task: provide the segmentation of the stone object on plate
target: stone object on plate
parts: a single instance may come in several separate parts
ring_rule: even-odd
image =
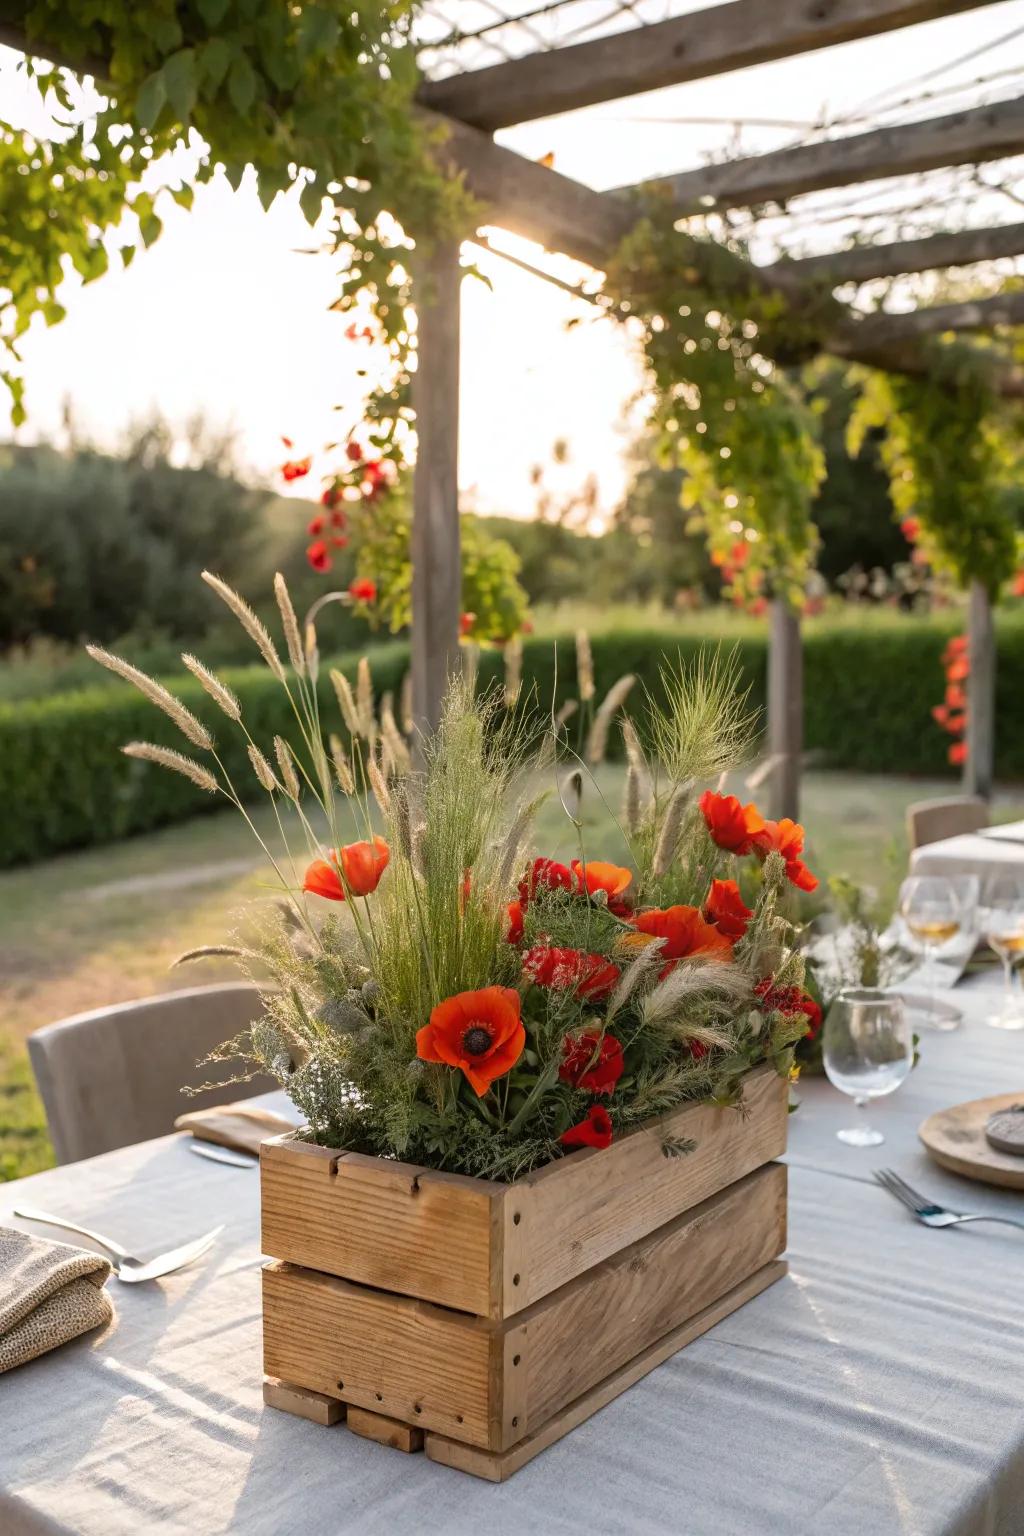
[[[1024,1157],[1024,1104],[1016,1104],[1000,1110],[993,1114],[986,1123],[985,1130],[986,1139],[996,1149],[1005,1153]]]

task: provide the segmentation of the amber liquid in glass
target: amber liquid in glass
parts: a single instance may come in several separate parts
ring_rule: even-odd
[[[943,944],[956,935],[959,930],[959,922],[954,919],[917,919],[907,918],[907,925],[911,933],[923,943],[938,945]],[[1024,944],[1024,935],[1022,935],[1022,944]]]

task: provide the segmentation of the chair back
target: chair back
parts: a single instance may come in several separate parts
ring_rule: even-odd
[[[187,989],[84,1013],[39,1029],[28,1038],[29,1055],[45,1110],[57,1163],[64,1164],[172,1132],[175,1117],[189,1110],[249,1097],[278,1087],[272,1078],[262,1075],[242,1084],[224,1084],[191,1097],[183,1095],[182,1088],[230,1076],[234,1063],[198,1067],[201,1058],[248,1027],[262,1012],[257,988],[241,982]]]
[[[977,831],[989,824],[989,806],[983,798],[963,796],[917,802],[909,806],[907,812],[907,832],[911,850],[948,838]]]

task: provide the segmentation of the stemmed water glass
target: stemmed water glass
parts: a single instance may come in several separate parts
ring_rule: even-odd
[[[935,1007],[935,992],[938,951],[961,930],[966,914],[956,887],[949,879],[935,876],[912,876],[903,882],[900,892],[900,911],[908,930],[921,946],[924,955],[930,1006],[927,1019],[930,1026],[937,1029],[955,1029],[961,1020],[958,1015],[943,1016]]]
[[[1024,881],[1014,876],[996,876],[987,882],[980,910],[981,928],[988,944],[1002,961],[1004,976],[1004,999],[1002,1008],[987,1019],[993,1027],[1010,1030],[1024,1029],[1024,1008],[1014,980],[1015,963],[1024,957]]]
[[[823,1033],[823,1061],[826,1074],[835,1087],[852,1097],[862,1112],[868,1100],[891,1094],[903,1083],[913,1065],[913,1038],[900,996],[875,989],[852,988],[841,991],[829,1010]],[[837,1131],[837,1138],[850,1146],[867,1147],[881,1144],[885,1137],[861,1117],[859,1124]]]

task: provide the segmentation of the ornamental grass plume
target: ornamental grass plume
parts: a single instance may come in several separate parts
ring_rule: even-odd
[[[122,746],[121,751],[125,756],[158,764],[187,778],[197,787],[211,793],[216,792],[220,787],[215,776],[200,764],[175,750],[149,743],[134,741]]]
[[[593,767],[601,764],[605,759],[610,728],[614,718],[624,704],[636,681],[634,674],[625,674],[612,685],[595,714],[587,742],[586,758]]]
[[[273,847],[246,813],[230,779],[166,747],[132,741],[124,750],[232,799],[249,822],[277,880],[277,901],[261,903],[252,940],[193,951],[194,957],[231,954],[260,988],[261,1012],[249,1030],[214,1055],[242,1054],[246,1073],[269,1071],[287,1090],[320,1144],[492,1179],[511,1180],[582,1145],[599,1151],[629,1130],[692,1100],[741,1105],[747,1073],[764,1061],[786,1075],[797,1043],[821,1014],[803,988],[803,964],[781,902],[793,885],[808,887],[801,827],[765,821],[755,807],[701,786],[729,766],[748,735],[746,710],[723,680],[736,674],[714,657],[666,674],[667,707],[651,709],[649,755],[627,719],[623,728],[632,786],[630,865],[592,856],[580,804],[586,766],[548,721],[508,708],[500,685],[480,697],[462,678],[451,681],[436,732],[419,738],[415,773],[387,694],[376,717],[369,665],[361,661],[355,688],[337,671],[331,679],[349,736],[322,732],[311,645],[295,667],[301,633],[280,583],[277,594],[293,669],[278,676],[296,725],[275,738],[270,760],[248,735],[233,694],[194,657],[185,663],[234,728],[274,812]],[[529,842],[545,779],[557,789],[568,819],[565,861]],[[204,743],[213,739],[167,690],[115,658],[113,667]],[[629,679],[621,679],[595,712],[594,727],[605,734],[625,701]],[[690,1148],[672,1142],[665,1154],[684,1156]],[[588,678],[585,646],[580,691]]]
[[[231,690],[195,657],[183,652],[181,659],[186,668],[193,674],[210,697],[214,700],[229,719],[237,723],[241,718],[241,708],[239,700]]]
[[[132,684],[171,719],[186,738],[195,746],[203,750],[212,751],[215,744],[212,735],[190,710],[176,698],[160,683],[126,661],[95,645],[86,645],[86,652],[92,659]]]
[[[286,683],[286,673],[269,633],[266,628],[242,597],[218,577],[207,571],[202,571],[202,578],[222,599],[235,615],[245,631],[255,643],[273,674],[282,683]]]
[[[285,580],[281,572],[276,572],[274,579],[274,592],[281,618],[290,662],[296,673],[300,676],[306,672],[306,656],[299,629],[298,622]]]
[[[512,709],[518,701],[522,686],[522,672],[523,650],[521,638],[517,636],[507,642],[504,648],[504,700],[506,708]]]
[[[577,683],[580,701],[585,704],[593,699],[595,691],[592,649],[589,635],[585,629],[579,629],[576,634]]]

